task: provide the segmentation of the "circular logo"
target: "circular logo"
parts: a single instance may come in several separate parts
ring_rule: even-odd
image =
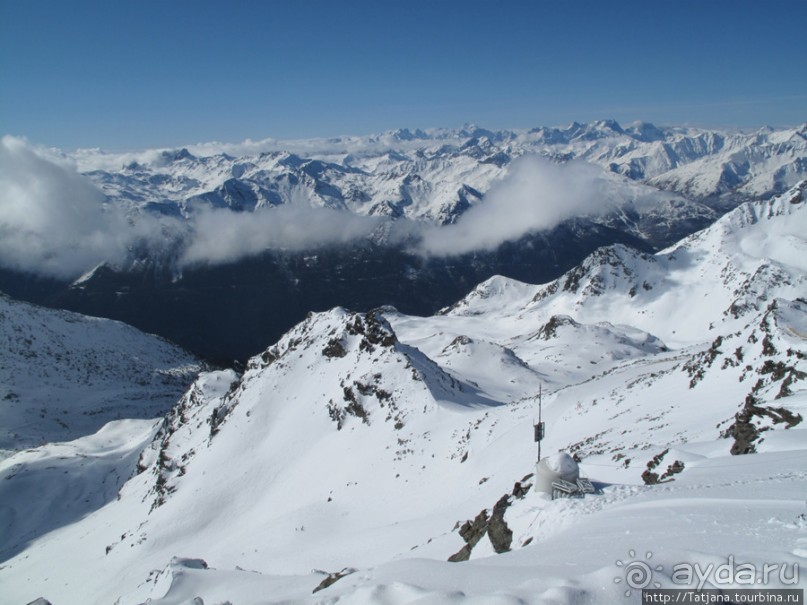
[[[628,553],[631,560],[624,562],[621,560],[616,560],[617,567],[624,568],[624,572],[623,576],[618,576],[614,578],[614,583],[619,584],[624,581],[627,587],[624,594],[627,597],[631,595],[633,589],[640,590],[652,585],[657,588],[661,587],[660,583],[653,581],[653,575],[654,571],[662,571],[664,566],[658,565],[653,568],[649,562],[653,555],[649,550],[645,555],[645,560],[636,560],[636,552],[632,548]]]

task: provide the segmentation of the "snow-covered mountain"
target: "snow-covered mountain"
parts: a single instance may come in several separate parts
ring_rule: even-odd
[[[765,202],[747,203],[724,216],[711,226],[654,255],[639,252],[621,245],[601,248],[575,268],[548,284],[531,287],[499,276],[481,284],[466,297],[443,312],[448,316],[505,316],[521,321],[535,314],[568,314],[580,320],[591,322],[607,321],[626,324],[652,331],[667,341],[683,345],[701,341],[719,327],[742,325],[750,312],[758,312],[777,296],[792,299],[803,297],[807,288],[807,249],[803,235],[807,182],[802,182],[787,193]]]
[[[731,553],[739,563],[787,565],[786,574],[772,577],[766,587],[805,587],[791,570],[807,557],[804,488],[807,483],[807,454],[803,417],[807,413],[806,182],[773,199],[741,205],[710,227],[653,256],[619,246],[601,249],[556,281],[536,286],[498,277],[483,283],[458,304],[433,317],[406,316],[388,307],[364,314],[338,309],[313,314],[248,363],[242,375],[230,370],[202,374],[162,422],[113,423],[94,436],[19,453],[0,464],[3,529],[0,603],[25,603],[43,595],[54,603],[182,604],[217,603],[639,603],[640,591],[626,584],[625,565],[652,558],[651,581],[668,588],[678,586],[671,571],[679,562],[723,564]],[[536,451],[532,438],[540,387],[543,391],[544,453],[573,452],[599,491],[580,499],[552,501],[530,489]],[[65,501],[65,515],[52,519],[43,507],[15,522],[42,491]],[[713,574],[707,586],[727,587]]]
[[[601,246],[618,243],[652,252],[668,247],[746,201],[769,199],[804,179],[807,160],[806,126],[749,133],[600,122],[557,128],[495,132],[476,127],[389,132],[371,136],[299,141],[248,141],[242,144],[206,144],[122,154],[83,149],[68,154],[35,148],[24,141],[7,137],[3,141],[9,184],[1,193],[10,211],[3,220],[14,238],[4,238],[0,251],[0,290],[31,302],[119,320],[171,340],[201,356],[225,362],[246,360],[300,321],[306,312],[340,306],[365,311],[380,305],[393,305],[407,313],[429,314],[454,301],[491,275],[502,275],[535,283],[553,280]]]
[[[94,433],[110,420],[128,418],[153,418],[165,413],[203,367],[200,361],[181,349],[156,336],[148,335],[119,322],[48,309],[13,300],[0,292],[0,450],[18,450],[50,442],[70,440]]]
[[[208,207],[245,211],[280,205],[306,205],[339,209],[365,215],[387,215],[446,224],[455,222],[467,209],[479,203],[492,184],[502,177],[513,160],[532,153],[559,161],[582,160],[651,187],[679,194],[678,212],[709,212],[697,203],[723,208],[781,193],[807,174],[807,125],[789,129],[764,129],[751,133],[713,131],[690,128],[662,128],[649,124],[635,124],[625,129],[611,119],[587,124],[574,123],[565,128],[537,128],[526,132],[504,131],[493,132],[475,127],[452,130],[411,131],[403,130],[372,136],[303,141],[267,141],[240,146],[213,145],[121,155],[85,150],[72,154],[78,165],[113,201],[160,213],[189,215],[195,208]]]
[[[435,252],[424,229],[454,224],[492,195],[528,197],[519,205],[545,204],[552,222],[523,223],[520,234],[551,227],[572,216],[556,208],[585,205],[587,219],[637,237],[658,250],[711,223],[724,212],[745,201],[763,199],[783,192],[807,175],[807,125],[789,129],[764,129],[752,133],[711,131],[689,128],[660,128],[650,124],[635,124],[625,128],[610,120],[558,128],[494,132],[476,127],[422,131],[401,130],[372,136],[300,141],[267,141],[237,145],[210,144],[129,154],[108,154],[91,150],[74,151],[69,158],[101,191],[108,207],[125,212],[130,222],[141,225],[160,221],[161,241],[135,247],[135,256],[155,258],[161,263],[182,264],[230,262],[270,247],[313,250],[328,243],[367,238],[393,246],[426,238],[423,248]],[[577,195],[584,199],[569,201],[570,182],[593,180],[593,175],[534,175],[523,193],[503,184],[525,178],[518,162],[524,157],[543,158],[551,163],[584,165],[601,174]],[[477,234],[473,240],[499,244],[515,237],[491,228],[488,235]],[[312,208],[335,210],[323,226],[303,212]],[[258,232],[250,231],[236,215],[247,212],[261,217]],[[554,194],[554,180],[565,178],[566,197]],[[396,228],[366,220],[356,222],[354,217],[391,219]],[[289,214],[266,215],[262,210],[280,208]],[[239,235],[231,242],[227,233],[236,228]]]

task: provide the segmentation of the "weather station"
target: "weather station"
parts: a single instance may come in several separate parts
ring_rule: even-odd
[[[580,476],[578,463],[569,453],[562,451],[542,459],[541,454],[541,446],[546,434],[546,426],[542,418],[542,386],[539,385],[538,404],[538,420],[533,422],[534,432],[534,440],[538,445],[538,453],[537,457],[534,487],[535,491],[550,495],[553,500],[559,498],[579,497],[597,492],[589,479]]]

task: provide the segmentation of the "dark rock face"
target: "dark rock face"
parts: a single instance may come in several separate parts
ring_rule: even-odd
[[[508,526],[504,519],[504,514],[511,502],[510,497],[505,494],[494,506],[488,526],[488,535],[492,545],[496,553],[508,552],[511,548],[513,533]]]
[[[333,572],[328,574],[312,592],[315,593],[320,591],[332,585],[336,582],[342,578],[355,572],[356,570],[352,568],[345,568],[338,572]]]
[[[680,473],[684,470],[685,466],[684,462],[677,460],[670,464],[664,472],[660,474],[654,471],[662,461],[665,456],[669,451],[669,449],[665,449],[648,462],[647,468],[642,474],[642,479],[646,485],[654,485],[673,480],[672,476]]]
[[[323,355],[329,358],[339,358],[343,357],[347,354],[342,344],[339,340],[335,339],[331,339],[323,349]]]
[[[486,535],[488,528],[488,518],[487,511],[483,509],[472,522],[467,521],[460,527],[459,532],[460,535],[466,543],[458,552],[448,558],[448,562],[456,562],[467,561],[470,557],[472,550],[481,539]]]
[[[785,423],[787,429],[799,424],[803,420],[802,416],[781,407],[767,407],[761,406],[753,394],[749,394],[742,409],[735,415],[735,421],[725,432],[724,437],[733,437],[734,441],[730,451],[732,455],[740,455],[756,453],[756,444],[760,439],[761,435],[766,429],[759,429],[755,423],[755,419],[769,418],[773,424]]]
[[[515,500],[523,498],[530,490],[531,484],[523,485],[533,474],[528,474],[519,482],[515,482],[512,494],[505,494],[496,502],[489,515],[487,509],[483,510],[472,520],[465,521],[459,528],[459,534],[466,544],[458,551],[448,558],[448,562],[461,562],[469,559],[473,549],[483,537],[487,535],[496,553],[510,552],[512,545],[513,533],[505,521],[504,516],[507,510]]]
[[[549,340],[557,335],[557,331],[561,326],[568,325],[574,327],[580,326],[571,317],[563,316],[553,315],[546,324],[541,327],[538,332],[538,336],[543,340]]]

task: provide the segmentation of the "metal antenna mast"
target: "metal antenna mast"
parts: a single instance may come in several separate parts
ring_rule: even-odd
[[[542,418],[542,384],[539,384],[539,392],[538,407],[539,415],[537,424],[534,425],[534,439],[538,444],[538,463],[541,459],[541,441],[543,440],[545,433],[545,425],[541,418]]]

